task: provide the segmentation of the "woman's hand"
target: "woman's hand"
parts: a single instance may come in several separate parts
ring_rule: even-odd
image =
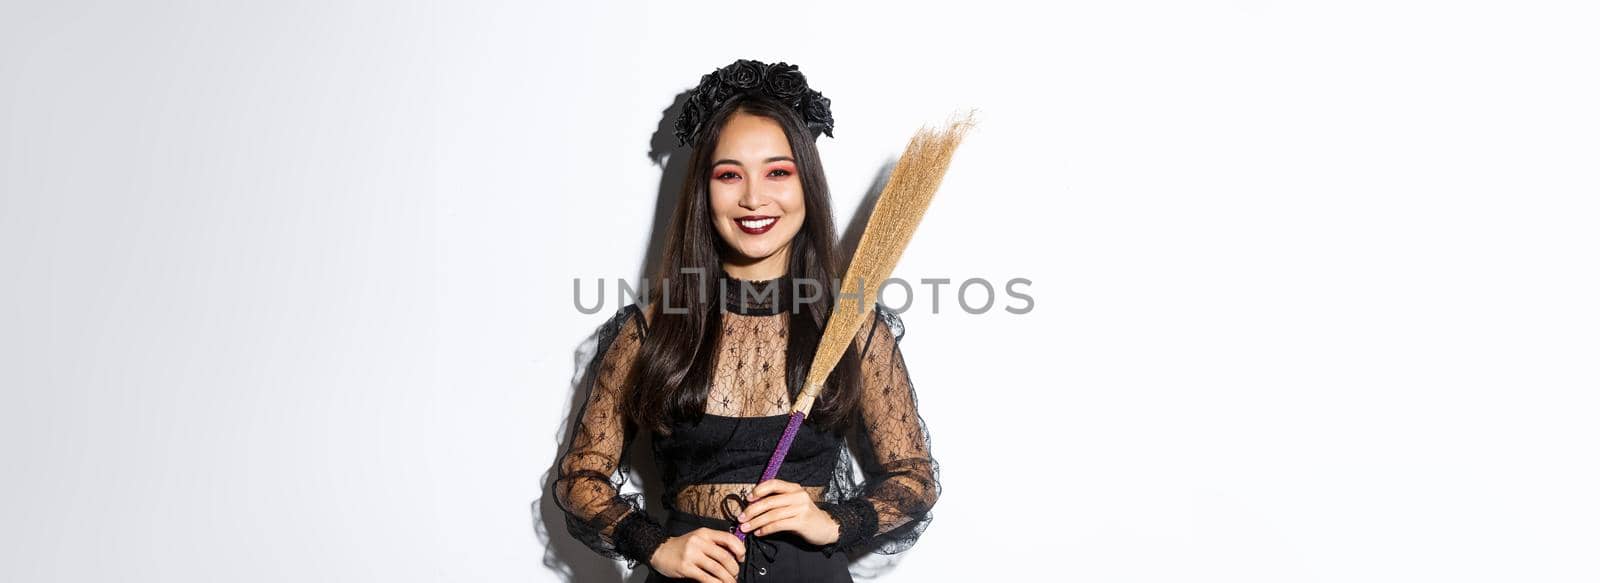
[[[799,484],[777,479],[771,479],[758,484],[749,496],[752,501],[738,518],[741,524],[741,529],[756,536],[762,536],[781,531],[794,531],[807,542],[816,545],[824,545],[837,541],[839,536],[839,526],[830,515],[816,506],[810,495]]]
[[[701,583],[734,583],[745,554],[744,542],[731,533],[702,527],[679,536],[671,537],[661,543],[650,559],[650,566],[667,577],[688,578]]]

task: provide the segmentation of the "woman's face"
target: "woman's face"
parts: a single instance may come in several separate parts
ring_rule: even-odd
[[[739,112],[731,116],[722,131],[713,153],[709,182],[710,205],[716,230],[737,256],[724,258],[739,269],[730,267],[730,275],[748,279],[768,279],[782,275],[786,270],[790,242],[799,230],[805,217],[803,193],[795,162],[784,131],[775,120]]]

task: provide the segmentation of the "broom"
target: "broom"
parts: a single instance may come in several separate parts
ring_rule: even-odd
[[[975,123],[970,109],[963,118],[951,120],[943,129],[921,128],[914,134],[893,170],[885,187],[875,205],[841,284],[842,288],[854,281],[862,287],[860,296],[843,297],[833,306],[801,392],[792,408],[786,428],[760,479],[762,483],[775,477],[790,448],[797,433],[828,377],[872,310],[868,301],[875,302],[879,288],[892,272],[937,190],[959,143]],[[743,542],[747,533],[734,527],[735,534]]]

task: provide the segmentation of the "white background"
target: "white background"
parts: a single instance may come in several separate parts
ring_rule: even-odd
[[[0,437],[0,578],[9,581],[559,581],[622,572],[568,537],[545,491],[571,409],[574,366],[603,317],[574,309],[571,280],[638,276],[663,191],[676,188],[651,153],[671,154],[670,107],[703,74],[738,58],[793,62],[834,104],[836,136],[819,141],[841,224],[850,221],[878,173],[918,126],[974,106],[980,118],[896,274],[904,278],[1031,278],[1032,313],[965,314],[946,296],[937,315],[923,296],[906,314],[905,350],[945,485],[930,530],[881,581],[1592,581],[1600,579],[1599,423],[1600,279],[1600,107],[1595,14],[1578,2],[1231,2],[1067,4],[810,2],[790,4],[265,2],[257,3],[6,2],[0,10]]]

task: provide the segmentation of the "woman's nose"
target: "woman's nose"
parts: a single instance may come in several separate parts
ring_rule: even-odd
[[[747,209],[754,210],[765,204],[766,200],[769,198],[764,191],[762,186],[756,185],[747,185],[739,200],[740,206]]]

